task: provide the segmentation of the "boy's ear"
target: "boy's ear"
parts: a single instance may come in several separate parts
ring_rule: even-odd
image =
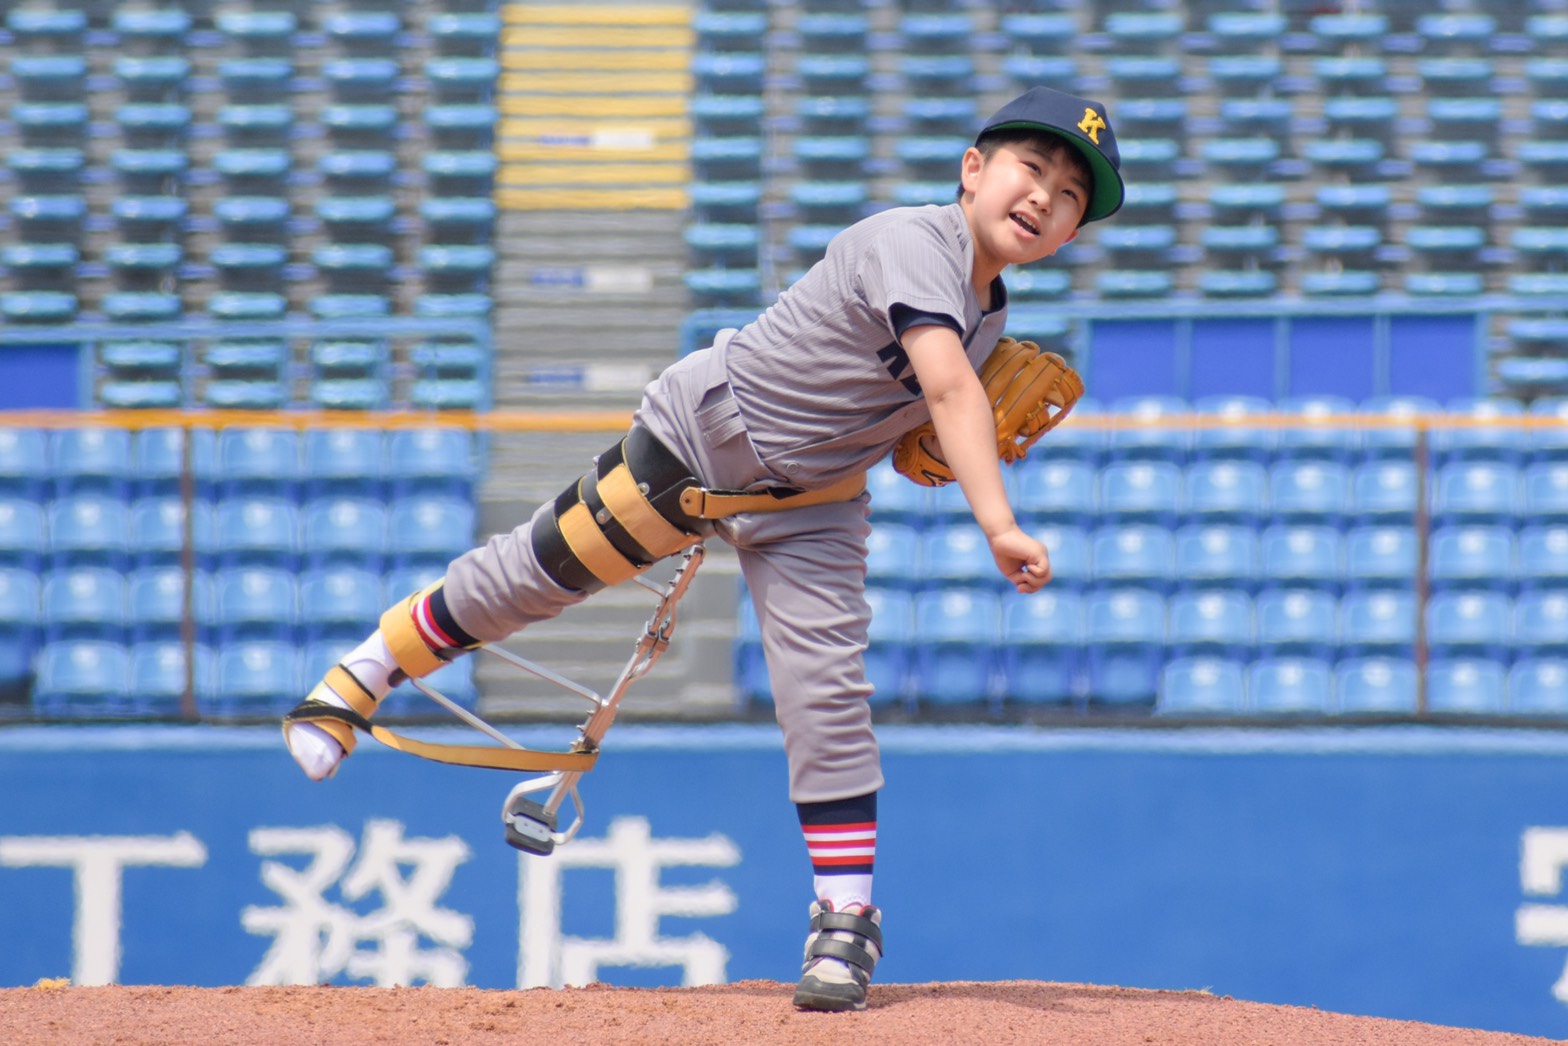
[[[1081,228],[1075,228],[1062,242],[1061,246],[1065,246],[1067,244],[1072,242],[1076,237]]]
[[[976,148],[970,146],[964,154],[961,161],[961,173],[960,184],[965,192],[971,194],[975,191],[979,174],[986,161],[985,155]]]

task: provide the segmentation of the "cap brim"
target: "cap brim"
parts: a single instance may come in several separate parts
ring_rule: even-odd
[[[1074,147],[1089,165],[1093,178],[1092,194],[1083,219],[1085,223],[1109,217],[1122,207],[1125,193],[1123,180],[1118,171],[1104,155],[1089,143],[1065,129],[1036,121],[1014,121],[986,128],[983,134],[1005,129],[1034,128],[1053,133]]]

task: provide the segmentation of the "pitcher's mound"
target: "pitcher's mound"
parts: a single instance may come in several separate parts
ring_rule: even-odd
[[[1070,1043],[1080,1046],[1283,1046],[1330,1043],[1376,1046],[1514,1046],[1552,1040],[1245,1002],[1201,992],[1168,992],[1022,981],[873,985],[870,1008],[859,1014],[798,1013],[790,1004],[792,986],[763,980],[685,989],[580,988],[518,990],[329,987],[217,988],[118,986],[87,988],[42,981],[35,987],[0,990],[0,1022],[7,1044],[108,1043],[125,1046],[179,1043],[323,1046],[406,1043],[484,1046],[525,1042],[585,1046],[658,1043],[727,1046],[767,1044],[1017,1044]]]

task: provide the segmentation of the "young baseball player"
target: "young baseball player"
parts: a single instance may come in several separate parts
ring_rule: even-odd
[[[443,580],[387,611],[377,631],[344,658],[305,700],[371,713],[380,699],[406,676],[422,677],[464,652],[550,617],[695,541],[715,536],[734,546],[756,609],[789,770],[789,785],[815,876],[809,935],[795,1006],[819,1010],[863,1009],[872,969],[881,954],[880,911],[871,905],[880,769],[863,662],[870,612],[863,590],[870,505],[863,477],[910,429],[931,420],[944,458],[988,540],[997,568],[1021,593],[1037,592],[1051,577],[1047,550],[1016,523],[1001,479],[994,409],[977,373],[1003,333],[1007,302],[1003,270],[1043,259],[1074,238],[1082,224],[1112,215],[1124,199],[1117,146],[1101,103],[1037,87],[997,110],[961,158],[958,200],[950,205],[889,209],[856,223],[832,240],[825,257],[753,322],[677,362],[650,384],[627,437],[596,460],[586,476],[515,529],[451,562]],[[286,724],[289,751],[312,779],[329,777],[353,744],[353,728],[328,719]]]

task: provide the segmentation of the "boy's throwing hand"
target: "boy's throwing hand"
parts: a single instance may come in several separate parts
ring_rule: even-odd
[[[1018,593],[1029,594],[1039,591],[1052,577],[1048,553],[1043,544],[1015,526],[999,533],[989,539],[991,551],[1001,573],[1014,584]]]

